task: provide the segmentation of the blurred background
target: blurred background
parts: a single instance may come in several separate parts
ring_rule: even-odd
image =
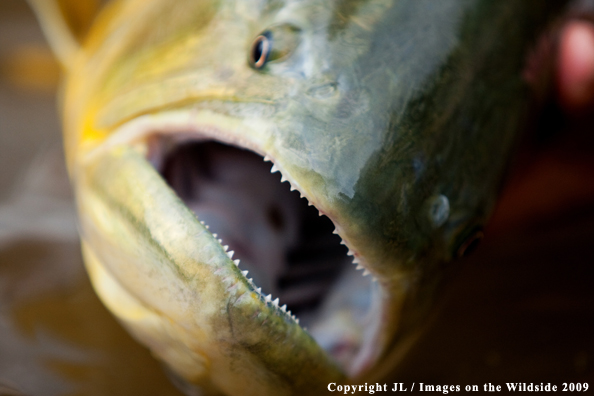
[[[26,2],[22,0],[0,0],[0,395],[181,395],[170,383],[159,364],[121,328],[95,296],[83,267],[76,227],[75,209],[63,160],[60,122],[56,97],[60,78],[60,71]]]
[[[389,380],[396,382],[458,385],[515,382],[588,382],[594,388],[594,122],[587,114],[569,119],[562,117],[553,104],[548,109],[554,116],[545,116],[536,129],[547,129],[528,141],[512,170],[485,240],[473,255],[457,263],[457,273],[450,281],[425,332]],[[75,221],[75,210],[63,161],[57,95],[61,74],[26,3],[21,0],[0,0],[0,395],[179,395],[148,351],[134,342],[103,307],[92,290],[82,264]]]

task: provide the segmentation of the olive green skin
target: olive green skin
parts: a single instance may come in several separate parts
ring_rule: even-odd
[[[441,265],[454,257],[460,246],[489,217],[525,111],[529,91],[521,76],[527,50],[543,27],[564,5],[565,1],[519,0],[488,0],[251,1],[145,1],[118,1],[105,13],[89,39],[68,83],[65,118],[68,160],[75,185],[85,170],[86,157],[115,135],[119,127],[141,116],[177,111],[217,113],[237,123],[261,127],[255,135],[248,127],[244,134],[232,132],[229,140],[270,157],[289,181],[336,224],[338,232],[357,259],[375,276],[382,287],[384,302],[377,352],[363,368],[363,373],[381,373],[375,367],[386,364],[401,339],[410,335],[429,307],[442,275]],[[286,35],[276,42],[283,47],[260,69],[249,63],[253,40],[267,29]],[[442,195],[449,201],[448,217],[437,221],[430,216],[432,202]],[[153,134],[166,133],[156,127]]]
[[[349,231],[347,240],[353,240],[376,274],[389,278],[395,266],[417,267],[421,261],[449,260],[456,250],[459,235],[477,224],[483,224],[490,211],[518,129],[518,122],[525,108],[527,88],[521,77],[527,48],[548,17],[563,5],[563,1],[399,1],[308,1],[292,6],[289,14],[283,1],[244,1],[236,14],[228,11],[236,2],[177,2],[175,6],[163,1],[150,1],[126,30],[120,32],[117,54],[107,63],[99,59],[111,51],[100,47],[87,63],[94,66],[93,95],[98,95],[100,110],[94,121],[100,130],[109,130],[135,116],[159,112],[166,108],[210,109],[232,117],[263,118],[275,126],[265,138],[264,151],[274,158],[288,178],[306,186],[309,198],[325,213]],[[252,41],[259,33],[284,22],[301,28],[296,47],[289,56],[270,62],[260,70],[251,69],[248,60]],[[448,221],[439,227],[432,226],[425,202],[437,193],[448,197],[451,212]],[[193,99],[192,90],[231,86],[235,94],[228,100]],[[175,41],[184,41],[184,52],[191,63],[176,62],[156,71],[146,67],[164,62],[156,56],[174,55],[181,50]],[[226,30],[203,31],[218,13],[224,14]],[[161,86],[159,98],[139,96]],[[172,98],[165,94],[179,86],[186,89]]]

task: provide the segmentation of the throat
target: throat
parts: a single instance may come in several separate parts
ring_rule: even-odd
[[[248,271],[254,282],[264,293],[280,299],[300,320],[300,324],[309,331],[319,344],[340,363],[347,366],[359,352],[372,309],[373,283],[356,270],[339,236],[334,234],[334,225],[327,217],[323,216],[295,191],[290,191],[289,183],[282,183],[280,173],[270,173],[270,164],[263,161],[261,157],[249,151],[211,141],[199,141],[175,145],[161,162],[161,174],[170,186],[199,219],[209,226],[210,231],[241,260],[240,268]]]

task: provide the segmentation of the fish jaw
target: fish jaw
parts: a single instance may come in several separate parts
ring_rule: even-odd
[[[155,44],[138,33],[144,14],[157,4],[168,10],[167,2],[152,1],[145,8],[140,1],[119,2],[125,9],[112,21],[107,35],[98,28],[81,57],[67,94],[66,142],[71,174],[77,190],[87,262],[96,262],[135,299],[161,316],[169,310],[187,312],[177,295],[183,296],[185,288],[165,287],[149,277],[163,261],[148,242],[165,230],[180,230],[163,222],[149,227],[149,214],[166,218],[171,204],[141,208],[134,200],[157,200],[173,194],[163,182],[158,189],[140,192],[114,186],[111,179],[120,180],[122,186],[138,186],[134,180],[148,167],[149,135],[189,133],[194,138],[208,138],[248,148],[271,160],[284,177],[321,212],[331,219],[355,261],[374,275],[380,288],[381,312],[353,373],[359,374],[388,361],[387,350],[401,356],[402,335],[411,334],[426,312],[442,275],[441,265],[455,256],[458,238],[486,221],[513,142],[519,104],[523,101],[522,84],[516,79],[507,87],[512,71],[484,39],[512,29],[496,30],[490,10],[502,11],[525,7],[511,1],[498,6],[491,2],[444,1],[437,4],[417,0],[408,2],[361,2],[361,14],[334,43],[324,34],[309,39],[318,46],[301,46],[321,57],[310,56],[304,80],[292,73],[287,79],[249,69],[246,58],[252,38],[276,21],[240,17],[216,26],[211,36],[168,41],[176,45],[159,45],[136,53],[136,44],[144,50]],[[144,224],[148,230],[130,248],[124,238],[114,236],[106,224],[98,233],[96,224],[111,218],[130,227]],[[140,324],[135,332],[177,371],[193,377],[177,360],[186,353],[161,353],[160,340],[168,340],[166,332],[145,336]],[[485,9],[490,22],[469,33],[470,49],[459,47],[459,25],[471,11]],[[358,56],[354,49],[361,38],[375,39],[377,49],[396,58],[394,71],[371,56]],[[500,82],[497,78],[484,87],[477,55],[485,54],[505,68]],[[124,164],[116,155],[119,149],[140,161],[124,182],[119,168],[108,164]],[[221,288],[213,298],[228,301],[229,297],[214,266],[206,277]],[[197,232],[171,243],[171,252],[202,244],[193,239]],[[171,271],[166,276],[187,286],[188,293],[200,293],[199,286]],[[501,93],[493,102],[475,86],[496,90],[504,84],[512,94]],[[395,34],[369,37],[375,25],[397,27]],[[223,102],[247,105],[234,107],[236,119],[217,112]],[[490,163],[485,165],[467,152],[468,147],[481,147]],[[117,316],[125,317],[109,299],[109,287],[95,286]],[[219,73],[203,63],[225,63],[234,73]],[[171,307],[153,299],[158,291],[170,293]],[[465,114],[482,113],[496,103],[499,110],[468,121]],[[331,2],[316,2],[318,15],[329,14]],[[121,218],[120,208],[137,207],[137,216]],[[513,60],[524,49],[523,45],[506,45]],[[254,106],[275,111],[259,113],[260,122],[249,115]],[[224,365],[211,365],[211,371],[231,375]],[[186,323],[183,315],[175,314],[171,323]],[[259,329],[247,327],[247,331],[260,340]],[[208,2],[185,2],[181,7],[194,7]],[[437,73],[441,70],[465,70],[469,73]],[[181,262],[192,266],[192,259],[170,262],[172,266]],[[207,62],[200,51],[215,54]],[[150,27],[163,18],[145,20]],[[150,32],[166,31],[173,23]],[[381,22],[383,13],[395,18]],[[196,221],[187,209],[187,221]],[[202,349],[198,355],[214,358]],[[308,372],[291,373],[307,378]],[[321,352],[321,366],[328,358]],[[212,342],[212,334],[201,339]],[[409,57],[407,48],[416,48]],[[409,38],[422,37],[414,43]]]
[[[269,296],[264,296],[231,259],[225,249],[172,192],[154,169],[134,147],[118,146],[96,156],[85,166],[84,175],[77,179],[77,195],[85,260],[95,288],[105,303],[136,337],[149,346],[154,353],[188,381],[206,390],[218,389],[227,394],[290,394],[300,390],[304,391],[314,383],[322,389],[328,382],[345,380],[344,374],[298,323],[294,317]]]
[[[378,290],[375,312],[372,322],[361,340],[360,352],[355,360],[347,365],[346,372],[350,377],[364,375],[383,356],[397,329],[401,310],[412,279],[409,274],[393,269],[388,277],[384,277],[381,272],[374,274],[374,263],[368,263],[363,253],[366,248],[346,241],[366,241],[355,233],[361,231],[356,223],[332,206],[332,202],[316,190],[320,184],[307,184],[308,179],[299,174],[294,178],[291,163],[283,161],[283,157],[275,158],[278,152],[269,131],[274,131],[274,125],[259,121],[239,120],[208,111],[174,110],[139,117],[123,125],[98,147],[79,157],[80,166],[74,175],[78,193],[79,208],[82,225],[82,234],[86,251],[118,252],[127,249],[122,242],[131,238],[114,237],[110,223],[114,212],[89,206],[88,202],[97,202],[97,207],[109,205],[115,200],[120,200],[127,205],[137,206],[148,196],[155,200],[162,196],[183,206],[187,221],[202,229],[213,238],[206,226],[177,198],[153,167],[159,160],[151,153],[155,137],[195,141],[212,140],[249,149],[262,155],[265,161],[271,162],[272,172],[281,172],[282,179],[289,182],[291,190],[295,190],[313,206],[332,220],[335,226],[334,233],[340,236],[360,276],[373,274],[373,280]],[[138,156],[135,163],[146,173],[150,173],[158,192],[142,191],[133,194],[117,189],[106,180],[117,179],[123,183],[137,183],[138,178],[132,170],[124,176],[117,166],[108,164],[116,161],[117,153],[123,151]],[[137,248],[125,259],[106,257],[102,260],[90,259],[86,261],[102,262],[113,271],[120,272],[124,268],[131,268],[132,273],[136,271],[151,272],[151,267],[137,268],[136,261],[149,263],[153,253],[147,247],[141,257],[136,257],[144,250]],[[178,234],[171,242],[173,250],[191,246],[200,246],[203,240],[194,238],[196,232],[179,229]],[[145,292],[143,285],[145,281],[136,275],[122,274],[120,283],[134,295],[141,295]],[[162,232],[176,226],[149,222],[147,217],[138,216],[139,221],[149,230],[143,233],[144,237]],[[171,219],[167,212],[173,207],[156,203],[147,207],[142,213],[147,216],[151,213],[159,213],[171,224],[183,223]],[[98,163],[115,170],[111,177],[99,169]],[[171,291],[172,296],[179,292],[179,287],[167,287],[164,282],[158,287]],[[214,243],[221,252],[226,249],[225,242],[214,239]],[[125,322],[115,306],[106,302],[112,311]],[[104,239],[112,239],[111,245],[103,246],[97,243]],[[102,287],[95,282],[95,287],[100,295],[106,293]],[[103,180],[100,184],[88,182],[90,174],[94,174],[93,180]],[[189,289],[200,292],[200,285],[186,285]],[[103,190],[112,190],[113,197],[108,199]],[[157,307],[159,312],[167,312],[171,307]],[[260,296],[266,301],[272,301],[274,297]],[[88,215],[100,212],[105,214],[98,217]],[[135,287],[127,286],[130,281],[138,283]],[[172,273],[159,279],[178,276]],[[252,289],[257,289],[258,285],[249,284]],[[229,299],[220,295],[212,298]],[[96,227],[103,220],[104,227]],[[286,356],[291,356],[291,351],[285,351]],[[179,282],[187,283],[183,276]],[[153,302],[147,302],[146,306],[153,306]],[[105,295],[104,300],[114,300]],[[175,262],[186,262],[181,258]]]

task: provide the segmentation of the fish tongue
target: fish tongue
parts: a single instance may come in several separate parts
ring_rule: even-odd
[[[277,285],[279,276],[286,269],[286,251],[297,242],[300,201],[299,196],[290,192],[288,185],[280,183],[278,174],[269,174],[269,165],[264,163],[261,158],[249,152],[218,144],[206,143],[199,154],[204,157],[191,165],[200,167],[193,172],[193,188],[192,199],[186,203],[199,219],[210,227],[210,231],[216,234],[229,249],[235,252],[234,257],[241,260],[240,269],[249,271],[249,276],[267,294],[278,295]]]

